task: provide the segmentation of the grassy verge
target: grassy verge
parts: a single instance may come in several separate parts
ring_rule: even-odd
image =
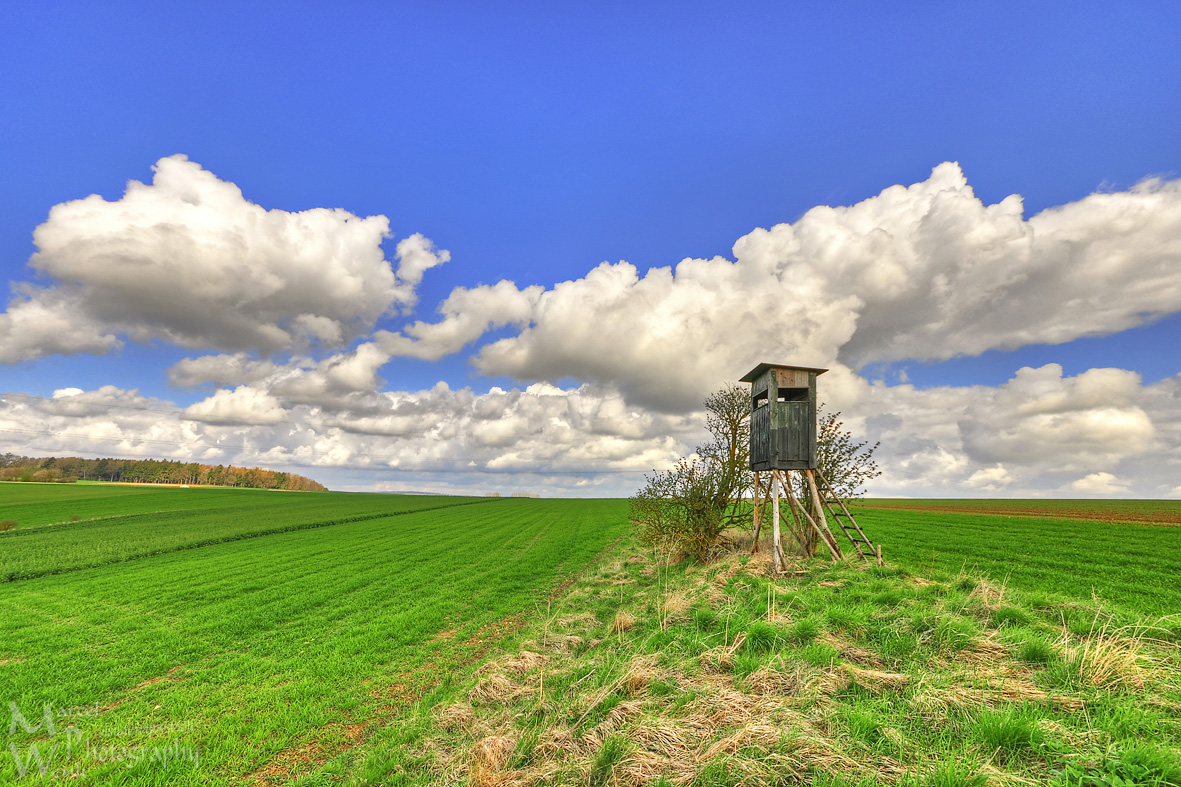
[[[300,784],[417,784],[766,785],[792,783],[818,785],[1181,784],[1181,651],[1147,621],[1131,626],[1094,602],[1023,593],[977,576],[933,570],[923,577],[898,568],[805,561],[774,579],[765,560],[736,554],[707,567],[669,566],[628,546],[545,608],[520,646],[483,664],[470,679],[438,687],[410,714],[374,734],[364,746],[335,761]]]

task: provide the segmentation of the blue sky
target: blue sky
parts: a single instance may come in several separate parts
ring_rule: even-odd
[[[691,449],[701,430],[691,403],[761,360],[841,365],[829,397],[867,437],[883,440],[880,494],[1173,496],[1181,481],[1178,427],[1170,414],[1181,370],[1174,344],[1181,308],[1175,185],[1181,150],[1181,61],[1175,51],[1181,13],[1173,4],[842,4],[304,4],[194,6],[57,4],[5,9],[0,30],[0,270],[12,289],[7,324],[0,317],[0,390],[16,394],[0,412],[0,451],[171,456],[296,467],[341,489],[534,489],[554,494],[627,494],[641,472]],[[157,162],[181,153],[176,179],[236,185],[243,203],[225,203],[227,228],[194,240],[177,281],[225,283],[180,324],[180,302],[127,279],[136,264],[180,265],[160,238],[129,252],[117,209],[90,223],[78,210],[50,223],[49,209],[95,194],[116,205],[132,180],[150,185]],[[284,294],[279,308],[235,295],[235,264],[253,267],[255,283],[302,276],[277,246],[234,258],[235,219],[249,202],[283,218],[322,207],[389,219],[358,274],[369,316],[353,327],[346,298],[316,300],[348,255],[306,260],[326,278]],[[866,257],[855,274],[833,272],[866,251],[869,221],[897,237],[903,224],[875,198],[889,187],[922,184],[926,239],[893,268]],[[781,296],[783,329],[756,342],[695,277]],[[734,248],[754,230],[788,224],[811,237],[833,232],[805,261],[762,247],[743,263]],[[971,221],[1003,233],[982,211],[1013,195],[1031,249],[996,258]],[[982,444],[979,434],[1030,417],[1038,450]],[[399,271],[398,243],[414,235],[435,262],[394,282],[378,269]],[[43,336],[14,317],[47,306],[74,343]],[[668,289],[644,274],[688,259],[729,261],[689,271]],[[335,339],[291,329],[300,313],[349,327]],[[939,191],[960,194],[957,218],[937,234],[932,229]],[[707,331],[709,350],[646,318],[652,313]],[[839,233],[813,207],[864,206]],[[589,276],[602,262],[635,266],[632,284]],[[141,206],[136,232],[178,220],[174,211]],[[60,392],[88,405],[80,416],[32,399]],[[208,381],[176,365],[208,356],[224,367]],[[32,268],[35,228],[61,245]],[[946,277],[979,299],[936,303]],[[435,310],[458,287],[471,294],[448,318]],[[1068,401],[1028,414],[1050,386]],[[1121,291],[1093,319],[1079,304]],[[444,325],[428,340],[404,329],[416,321]],[[1070,455],[1071,429],[1092,452],[1089,462]],[[1055,207],[1069,215],[1068,226],[1032,218]],[[237,333],[200,322],[249,317]],[[327,249],[352,229],[321,225]],[[1098,384],[1115,387],[1107,405],[1085,393]],[[654,368],[688,357],[656,385]],[[824,324],[796,336],[793,325],[814,317]],[[963,178],[932,170],[957,161]],[[851,293],[869,305],[832,306]],[[255,341],[273,328],[291,339]],[[1129,216],[1149,222],[1127,235]],[[1125,376],[1085,375],[1111,367]]]

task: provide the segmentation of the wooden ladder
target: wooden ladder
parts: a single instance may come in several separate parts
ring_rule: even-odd
[[[825,477],[818,470],[813,471],[820,482],[820,495],[822,503],[853,544],[857,552],[863,561],[869,561],[872,557],[879,565],[883,565],[879,546],[874,545],[858,525],[855,519]]]

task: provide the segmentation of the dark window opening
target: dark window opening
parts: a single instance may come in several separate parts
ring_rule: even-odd
[[[752,409],[757,409],[768,404],[769,396],[767,390],[754,394]]]
[[[808,401],[809,395],[809,388],[782,388],[777,391],[779,402],[791,402]]]

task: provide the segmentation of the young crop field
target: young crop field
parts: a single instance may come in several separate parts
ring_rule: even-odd
[[[62,489],[68,496],[5,503],[5,494],[11,485],[0,486],[0,520],[17,521],[18,528],[0,534],[0,582],[9,581],[130,560],[205,545],[282,531],[306,529],[414,511],[483,502],[486,498],[372,495],[318,492],[313,493],[236,489],[198,489],[194,490],[90,485],[83,490],[99,490],[75,496],[70,486]],[[80,510],[92,515],[85,519],[71,512]]]
[[[421,692],[469,669],[472,662],[545,608],[550,593],[562,580],[576,575],[627,529],[622,501],[564,501],[271,493],[237,490],[157,490],[160,510],[175,509],[207,491],[222,504],[215,513],[201,509],[119,517],[117,500],[136,498],[119,487],[91,510],[103,519],[13,531],[0,538],[0,554],[19,553],[19,570],[31,576],[0,584],[0,698],[16,704],[34,732],[18,727],[0,764],[0,784],[39,774],[33,745],[49,769],[82,767],[90,784],[277,784],[363,739],[368,731],[401,713]],[[59,719],[56,737],[42,725],[45,704],[70,716]],[[61,509],[61,500],[46,494],[41,502]]]
[[[1152,617],[1181,614],[1181,529],[1174,524],[1181,516],[1181,502],[1151,501],[1033,501],[871,500],[857,504],[853,513],[872,540],[881,543],[887,559],[916,571],[932,568],[951,571],[963,569],[990,576],[994,581],[1012,584],[1028,591],[1096,599],[1136,614]],[[1181,619],[1173,618],[1169,625],[1181,625]]]
[[[869,499],[861,502],[862,507],[875,509],[908,510],[957,514],[988,514],[1004,516],[1039,516],[1063,519],[1079,519],[1095,521],[1136,523],[1154,526],[1181,526],[1181,501],[1147,500],[1038,500],[945,499]]]
[[[832,564],[823,556],[793,564],[786,576],[771,577],[766,556],[730,555],[706,566],[671,564],[631,542],[626,501],[496,499],[101,486],[2,486],[0,518],[19,522],[0,542],[0,701],[22,713],[0,761],[0,785],[70,778],[103,785],[572,784],[799,784],[919,787],[996,784],[1176,784],[1181,775],[1181,590],[1181,528],[1170,526],[1171,504],[1094,505],[1068,501],[864,501],[854,513],[892,565]],[[54,732],[45,725],[46,704],[57,714]]]
[[[155,485],[133,485],[81,482],[74,484],[9,483],[0,483],[0,520],[14,520],[20,528],[25,528],[141,513],[155,513],[163,511],[188,511],[254,504],[259,507],[300,505],[297,500],[317,497],[306,493],[299,493],[217,487],[186,487]],[[317,493],[330,497],[345,498],[333,493]],[[244,497],[250,494],[263,495],[259,498]]]

